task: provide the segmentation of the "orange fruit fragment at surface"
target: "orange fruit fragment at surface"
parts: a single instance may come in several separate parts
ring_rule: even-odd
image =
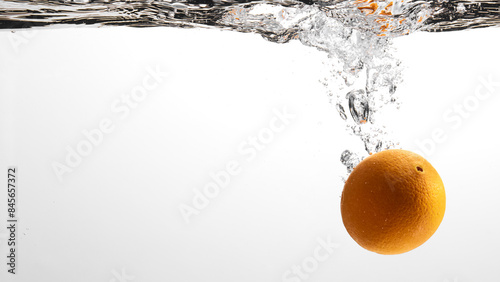
[[[341,212],[344,225],[351,237],[362,247],[370,251],[382,254],[401,254],[414,249],[426,242],[437,230],[444,216],[446,203],[446,197],[443,183],[438,173],[430,163],[419,155],[409,151],[397,149],[390,149],[369,156],[357,165],[349,176],[344,186],[341,199]]]

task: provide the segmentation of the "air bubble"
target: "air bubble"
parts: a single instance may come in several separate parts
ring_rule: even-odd
[[[364,90],[353,90],[348,92],[346,96],[348,100],[350,113],[353,119],[356,123],[363,123],[368,121],[370,111],[369,108],[368,103]]]
[[[356,154],[349,150],[345,150],[341,155],[340,161],[341,161],[344,166],[346,166],[348,173],[352,172],[355,166],[361,162],[361,158]]]
[[[343,105],[338,104],[336,105],[337,111],[338,111],[340,115],[343,120],[347,120],[347,116],[343,107],[341,106]]]

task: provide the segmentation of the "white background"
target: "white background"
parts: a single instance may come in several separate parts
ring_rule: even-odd
[[[219,281],[343,281],[425,281],[429,282],[500,281],[499,263],[500,239],[498,108],[500,103],[500,59],[498,52],[500,30],[496,28],[452,33],[418,33],[395,40],[399,55],[406,66],[405,81],[398,89],[403,104],[399,111],[389,111],[380,117],[402,142],[404,149],[423,151],[417,145],[441,129],[441,138],[427,146],[427,158],[439,172],[445,184],[447,196],[447,210],[441,227],[427,243],[409,253],[393,256],[383,256],[362,249],[349,237],[342,223],[339,204],[345,170],[339,160],[342,150],[359,146],[359,141],[348,135],[344,123],[328,100],[320,82],[325,54],[296,42],[277,44],[268,42],[257,35],[215,30],[160,28],[134,29],[130,28],[60,27],[15,34],[23,37],[20,44],[13,44],[12,34],[6,30],[0,31],[0,166],[4,171],[0,180],[5,188],[7,166],[17,165],[19,186],[18,275],[8,275],[4,259],[7,254],[6,229],[0,230],[0,281]],[[81,163],[59,181],[52,168],[53,162],[64,163],[67,145],[74,148],[85,138],[81,131],[96,129],[105,118],[110,118],[115,126]],[[224,169],[229,161],[237,161],[241,172],[187,224],[179,210],[181,204],[192,204],[195,189],[201,190],[212,181],[209,175]],[[147,67],[168,71],[170,75],[124,118],[112,112],[111,105],[124,94],[128,95],[148,74]],[[284,107],[295,116],[282,132],[276,133],[271,142],[250,161],[238,149],[249,137],[258,135]],[[460,125],[444,120],[443,115],[471,98],[489,76],[497,84],[488,98],[481,100]],[[304,278],[285,274],[295,265],[310,264],[320,240],[336,243],[334,251]],[[1,219],[6,222],[6,192],[4,188],[0,195]]]

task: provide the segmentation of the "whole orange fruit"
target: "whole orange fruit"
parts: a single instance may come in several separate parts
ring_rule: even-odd
[[[444,186],[440,176],[431,164],[419,155],[409,151],[397,149],[391,149],[374,154],[366,158],[357,165],[347,179],[342,193],[341,204],[341,212],[344,225],[351,237],[363,248],[381,254],[398,254],[407,252],[423,244],[435,233],[441,222],[445,212],[446,200]]]

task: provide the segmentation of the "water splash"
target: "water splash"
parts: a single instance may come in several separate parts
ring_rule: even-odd
[[[351,149],[344,151],[341,156],[341,162],[346,166],[348,174],[364,158],[371,154],[392,148],[399,148],[399,144],[385,127],[376,123],[377,115],[387,107],[399,108],[399,100],[396,92],[398,86],[402,81],[403,68],[401,62],[392,55],[396,53],[392,45],[392,38],[399,36],[406,32],[418,29],[419,25],[419,20],[427,15],[428,11],[421,9],[414,15],[407,18],[405,27],[398,26],[389,30],[386,25],[386,21],[381,21],[379,17],[375,16],[376,10],[368,18],[362,10],[358,13],[351,9],[352,16],[348,17],[345,11],[342,18],[332,18],[326,15],[322,17],[316,13],[307,24],[312,26],[308,29],[302,29],[298,34],[298,38],[304,44],[315,47],[328,53],[328,58],[325,62],[328,66],[328,72],[321,81],[330,97],[330,102],[334,105],[342,120],[345,120],[347,131],[361,140],[364,150],[358,151]],[[387,4],[378,11],[388,14]],[[349,17],[354,20],[345,23]],[[382,19],[390,19],[383,16]]]
[[[267,39],[277,42],[285,42],[291,39],[298,39],[304,44],[328,53],[328,58],[325,62],[329,71],[321,81],[342,119],[346,121],[348,132],[356,136],[363,142],[365,152],[349,152],[349,158],[344,150],[341,160],[349,173],[357,163],[370,154],[398,146],[398,142],[393,139],[385,127],[376,124],[376,115],[385,107],[391,105],[399,108],[399,102],[396,93],[397,86],[402,80],[402,69],[401,62],[393,56],[392,38],[409,33],[418,29],[430,13],[427,5],[419,4],[417,9],[415,5],[401,6],[390,1],[384,2],[361,1],[351,2],[346,1],[339,4],[324,4],[320,7],[309,6],[286,8],[262,4],[245,9],[241,8],[234,10],[224,19],[224,23],[233,24],[237,21],[250,22],[253,28],[259,28]],[[350,119],[346,113],[345,109],[349,109]],[[408,6],[414,8],[410,14]]]
[[[483,0],[470,1],[454,0],[423,1],[413,0],[286,0],[264,1],[227,0],[137,1],[79,0],[42,0],[32,1],[8,0],[0,2],[0,28],[21,28],[59,24],[81,24],[124,25],[136,27],[164,26],[217,28],[260,34],[269,41],[280,43],[296,40],[327,53],[328,57],[324,63],[328,70],[321,82],[341,118],[346,124],[347,131],[358,137],[364,146],[364,151],[345,150],[341,155],[341,162],[346,166],[348,174],[367,155],[391,148],[398,148],[399,144],[383,125],[377,125],[377,115],[387,107],[399,107],[397,89],[402,80],[403,68],[400,61],[393,56],[392,39],[418,30],[439,31],[496,25],[500,23],[499,2]]]

